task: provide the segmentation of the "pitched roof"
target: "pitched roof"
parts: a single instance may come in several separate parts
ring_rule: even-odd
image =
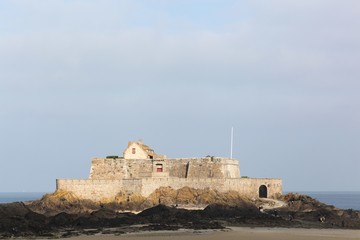
[[[134,143],[136,144],[143,150],[148,154],[153,155],[155,154],[154,150],[149,146],[145,144],[144,145],[141,139],[138,141],[131,142],[130,140],[128,146],[130,146],[130,144]]]
[[[152,157],[154,158],[158,158],[158,157],[162,158],[166,158],[166,155],[159,154],[155,153],[155,151],[149,146],[143,143],[141,139],[140,140],[131,142],[131,141],[128,142],[128,146],[129,148],[131,144],[135,144],[139,146],[147,155]]]

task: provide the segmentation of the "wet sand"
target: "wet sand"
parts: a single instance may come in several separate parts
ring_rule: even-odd
[[[360,239],[360,230],[323,229],[314,229],[268,228],[258,228],[236,227],[232,227],[231,230],[221,231],[222,230],[214,231],[197,231],[193,230],[173,231],[145,232],[141,232],[116,236],[112,235],[103,235],[83,236],[68,238],[66,239],[79,240],[83,240],[87,239],[96,240],[103,240],[107,239],[112,240],[118,239],[133,240],[154,240],[158,239],[167,240],[217,240],[219,239],[224,240],[236,240],[240,239],[253,240],[330,240]]]

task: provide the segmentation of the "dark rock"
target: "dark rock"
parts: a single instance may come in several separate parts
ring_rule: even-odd
[[[101,208],[99,204],[84,202],[72,199],[72,195],[62,194],[58,201],[52,196],[46,197],[43,203],[35,202],[35,205],[26,205],[22,203],[0,204],[0,238],[23,237],[27,238],[37,236],[49,237],[64,236],[75,236],[81,233],[86,234],[105,233],[120,234],[131,231],[144,230],[176,230],[180,228],[201,229],[221,229],[228,225],[251,226],[282,227],[325,228],[343,228],[360,229],[360,212],[351,209],[343,210],[322,203],[310,197],[298,194],[288,194],[280,197],[287,205],[279,208],[259,210],[254,203],[245,199],[237,199],[228,204],[210,204],[203,210],[188,210],[162,205],[158,205],[144,210],[138,214],[127,212],[119,213],[116,204],[105,204]],[[146,224],[142,227],[131,227],[136,224]],[[58,214],[48,216],[49,212]],[[33,212],[34,208],[40,212]],[[84,229],[96,229],[90,231]],[[165,194],[165,190],[160,193]],[[236,197],[236,193],[231,195]]]

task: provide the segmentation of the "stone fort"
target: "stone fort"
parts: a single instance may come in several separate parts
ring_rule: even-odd
[[[158,154],[150,147],[144,144],[140,139],[139,141],[129,142],[127,147],[123,153],[123,157],[113,156],[109,156],[105,158],[94,158],[92,161],[89,179],[56,179],[56,189],[72,192],[82,199],[88,199],[94,201],[113,198],[121,191],[127,194],[139,194],[146,197],[160,187],[170,187],[176,190],[184,187],[188,187],[196,189],[212,189],[221,192],[236,191],[247,197],[254,198],[272,198],[279,194],[282,194],[282,180],[270,178],[253,178],[241,177],[240,170],[239,161],[234,159],[219,157],[187,158],[168,158],[164,155]]]

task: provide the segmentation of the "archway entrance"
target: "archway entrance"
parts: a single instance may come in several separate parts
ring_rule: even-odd
[[[259,198],[267,198],[268,193],[267,192],[267,187],[265,185],[261,185],[259,188]]]

